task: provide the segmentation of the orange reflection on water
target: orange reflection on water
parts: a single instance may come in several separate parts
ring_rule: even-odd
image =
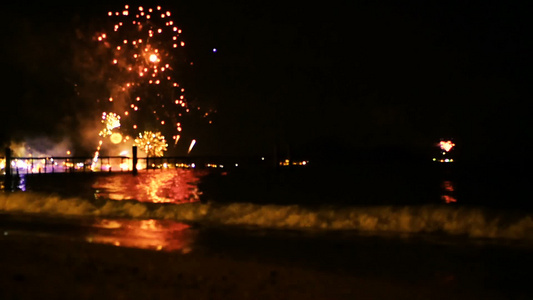
[[[190,169],[171,169],[167,170],[156,170],[139,172],[137,176],[124,173],[105,175],[98,177],[92,187],[95,189],[95,197],[114,200],[135,200],[143,202],[164,203],[186,203],[199,201],[200,193],[197,186],[199,180],[202,175],[201,171]]]
[[[195,239],[196,233],[189,225],[183,223],[164,220],[155,220],[151,219],[147,220],[111,219],[102,219],[95,222],[92,226],[94,230],[86,238],[87,241],[93,243],[109,244],[117,246],[146,249],[168,251],[180,251],[184,253],[189,253],[192,249],[192,245]]]
[[[454,197],[447,195],[443,195],[442,194],[441,199],[445,200],[443,201],[448,204],[457,202],[457,201]]]
[[[445,191],[453,192],[454,190],[453,183],[450,181],[444,181],[443,183],[443,187]]]
[[[441,197],[441,198],[446,204],[455,203],[457,202],[457,200],[453,195],[453,193],[455,190],[453,182],[448,180],[446,180],[442,182],[443,193],[444,193]]]

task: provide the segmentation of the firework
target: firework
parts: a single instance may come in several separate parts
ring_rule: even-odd
[[[165,136],[172,136],[176,145],[182,130],[182,117],[197,109],[190,109],[190,105],[186,98],[185,90],[174,78],[181,65],[186,66],[182,49],[186,43],[180,38],[181,30],[172,18],[172,13],[160,6],[152,7],[131,7],[127,5],[120,10],[107,12],[112,24],[108,30],[103,30],[95,35],[94,39],[99,48],[96,52],[106,64],[101,67],[101,73],[106,81],[107,94],[102,96],[98,101],[102,114],[103,129],[99,132],[100,138],[109,136],[114,144],[138,136],[139,144],[142,145],[141,140],[148,138],[146,132],[154,132],[165,142]],[[156,156],[160,156],[160,151],[166,151],[166,141],[164,147],[157,147]],[[96,162],[102,144],[101,140],[94,157]],[[207,117],[209,112],[202,114]]]
[[[135,139],[135,144],[139,147],[146,152],[147,156],[152,157],[158,157],[163,156],[164,151],[166,151],[168,145],[166,142],[165,137],[159,132],[144,131],[146,132],[140,133],[139,134],[138,138]]]
[[[100,121],[104,124],[104,128],[99,132],[99,136],[104,137],[105,137],[109,136],[113,134],[113,130],[117,128],[120,128],[120,116],[113,112],[107,113],[104,112],[102,115],[102,121]]]
[[[440,148],[446,152],[448,152],[456,145],[450,140],[446,140],[448,141],[440,141],[439,146]]]
[[[191,143],[188,150],[188,154],[191,152],[196,143],[196,141],[194,138],[191,142]]]

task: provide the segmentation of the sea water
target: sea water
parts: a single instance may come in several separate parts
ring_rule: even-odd
[[[172,255],[194,253],[236,260],[249,260],[272,264],[275,275],[275,265],[287,265],[367,278],[376,278],[415,287],[428,285],[495,299],[530,299],[532,295],[529,287],[533,241],[533,216],[524,198],[517,198],[523,182],[506,173],[502,181],[490,177],[500,173],[493,169],[475,173],[433,167],[367,167],[340,169],[311,168],[264,170],[227,169],[212,171],[192,169],[179,169],[142,171],[135,177],[128,173],[43,174],[26,176],[19,192],[0,192],[0,238],[57,239],[168,252]]]
[[[440,234],[478,238],[533,240],[533,214],[528,210],[503,208],[492,205],[480,205],[475,201],[468,201],[463,195],[455,192],[453,177],[431,176],[404,176],[401,180],[382,170],[364,171],[364,177],[352,170],[352,177],[339,173],[301,169],[295,171],[266,173],[237,170],[220,172],[190,169],[172,169],[163,171],[142,171],[137,177],[127,173],[52,174],[30,175],[25,178],[25,192],[0,193],[0,211],[4,213],[31,214],[55,216],[168,220],[213,226],[240,226],[271,229],[314,231],[320,230],[353,231],[368,234]],[[419,188],[420,183],[433,186]]]

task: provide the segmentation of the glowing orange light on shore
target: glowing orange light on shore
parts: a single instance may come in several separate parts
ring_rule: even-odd
[[[149,57],[149,61],[153,63],[157,62],[158,60],[158,56],[155,54],[151,54]]]

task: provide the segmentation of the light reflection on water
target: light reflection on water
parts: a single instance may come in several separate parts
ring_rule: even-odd
[[[190,169],[174,169],[170,170],[139,172],[136,177],[128,173],[97,177],[92,186],[95,191],[94,195],[96,199],[101,198],[115,200],[136,200],[141,202],[164,203],[172,203],[177,204],[195,202],[199,201],[201,193],[198,189],[198,183],[204,172]],[[86,236],[86,242],[108,244],[123,247],[167,251],[180,251],[187,254],[191,251],[197,232],[184,223],[165,220],[100,219],[94,223],[90,234]]]
[[[96,221],[91,227],[90,232],[85,239],[87,242],[94,243],[108,244],[117,246],[135,248],[166,251],[180,251],[183,253],[188,253],[192,251],[192,247],[196,238],[197,232],[188,225],[184,223],[162,220],[152,220],[110,219],[102,219]]]
[[[441,184],[442,192],[441,198],[445,204],[457,203],[457,199],[455,196],[455,191],[454,182],[449,180],[443,180]]]
[[[114,200],[136,200],[142,202],[165,203],[186,203],[200,201],[200,192],[197,185],[203,172],[189,169],[172,169],[174,170],[156,171],[150,171],[140,172],[136,177],[129,174],[117,174],[110,176],[97,177],[92,187],[95,191],[94,195],[96,199],[102,198]]]

